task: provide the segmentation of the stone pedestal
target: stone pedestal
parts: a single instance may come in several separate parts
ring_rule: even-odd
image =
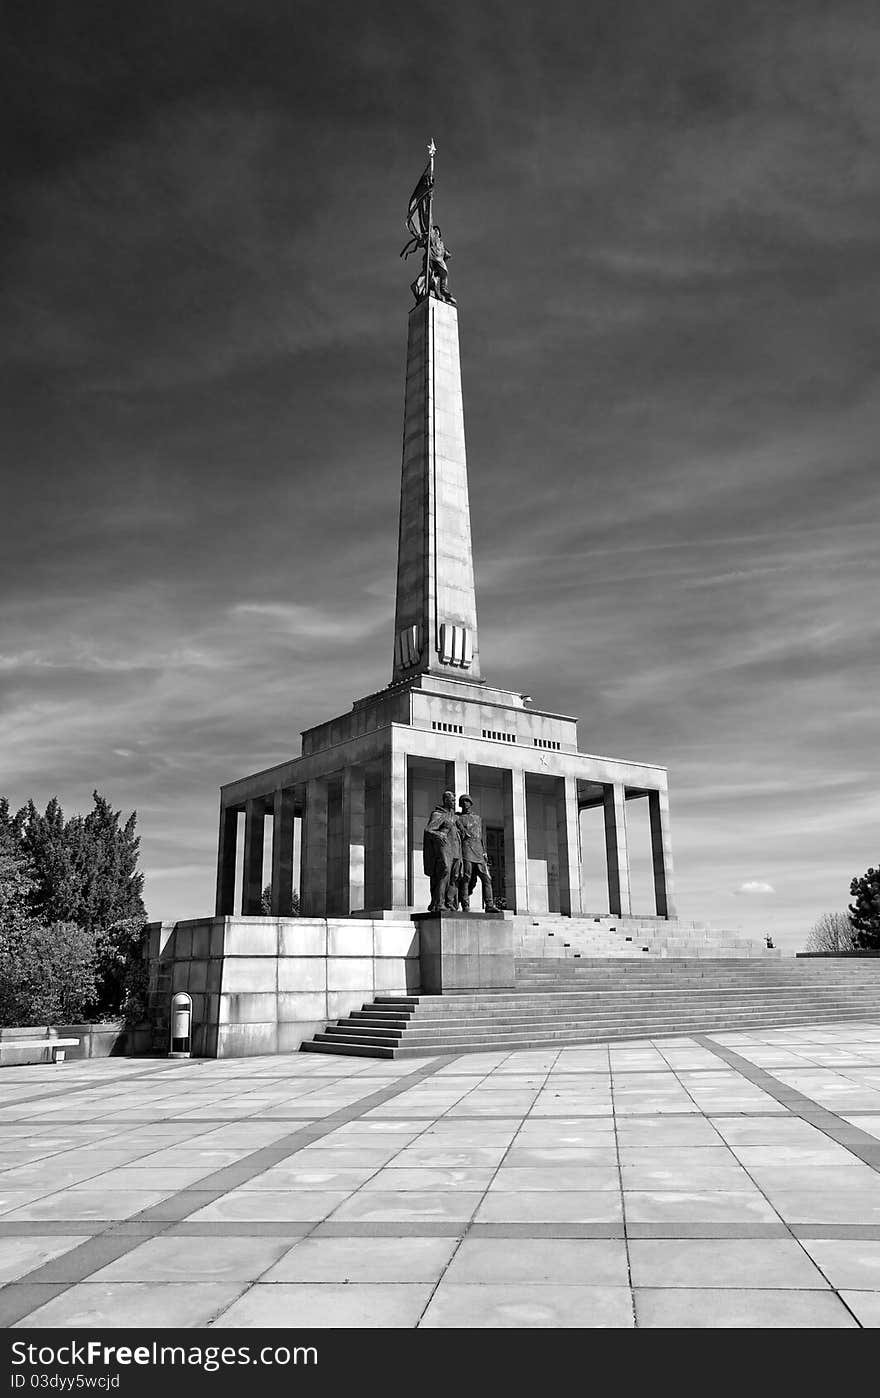
[[[443,994],[451,991],[513,988],[515,981],[514,954],[514,925],[511,917],[501,914],[459,912],[414,913],[413,920],[419,928],[421,989],[426,994]]]

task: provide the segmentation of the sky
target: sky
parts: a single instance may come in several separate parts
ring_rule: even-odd
[[[668,767],[679,913],[800,948],[818,915],[846,907],[851,877],[880,862],[878,530],[880,130],[880,19],[872,2],[592,0],[556,4],[226,0],[130,5],[11,0],[0,42],[5,190],[1,219],[0,795],[84,811],[96,786],[124,813],[137,809],[149,916],[168,919],[212,912],[219,785],[297,754],[300,732],[390,681],[406,326],[414,264],[399,261],[407,199],[436,141],[436,216],[451,250],[450,286],[458,301],[482,666],[488,682],[532,694],[536,707],[580,716],[580,749]]]

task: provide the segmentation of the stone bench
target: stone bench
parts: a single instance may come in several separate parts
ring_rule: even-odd
[[[81,1041],[77,1038],[68,1038],[46,1037],[38,1039],[32,1039],[0,1038],[0,1060],[4,1049],[50,1049],[52,1053],[52,1063],[64,1063],[66,1047],[77,1046]]]

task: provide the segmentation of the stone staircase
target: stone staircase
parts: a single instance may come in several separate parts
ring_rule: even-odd
[[[740,958],[558,958],[548,956],[518,960],[515,989],[434,996],[381,996],[302,1044],[301,1050],[388,1058],[585,1044],[706,1032],[759,1029],[866,1019],[880,1021],[880,959],[822,960]]]
[[[716,929],[705,924],[650,917],[620,919],[610,915],[570,918],[559,915],[514,915],[514,938],[518,956],[525,958],[577,959],[587,957],[619,958],[668,957],[741,959],[755,957],[778,959],[783,955],[779,949],[767,949],[764,941],[750,939],[740,932]]]

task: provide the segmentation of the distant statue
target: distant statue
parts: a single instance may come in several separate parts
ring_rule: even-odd
[[[463,795],[458,799],[461,810],[457,820],[461,841],[461,872],[459,884],[459,899],[462,910],[469,910],[470,898],[479,879],[481,885],[484,911],[497,911],[483,840],[482,821],[469,795]]]
[[[445,245],[440,227],[432,222],[435,147],[432,140],[428,147],[429,160],[410,198],[405,226],[411,236],[399,255],[406,259],[414,252],[422,252],[424,259],[422,270],[410,285],[416,304],[429,293],[451,304],[456,304],[455,299],[449,292],[447,260],[452,255]]]
[[[445,791],[442,798],[442,803],[434,808],[425,827],[423,838],[423,867],[430,880],[431,899],[428,911],[455,910],[461,871],[461,840],[456,817],[454,792]]]

